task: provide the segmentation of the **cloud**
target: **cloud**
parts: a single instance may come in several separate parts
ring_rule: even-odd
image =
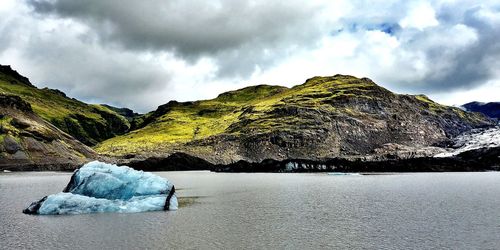
[[[262,0],[246,1],[223,0],[213,1],[189,0],[175,0],[167,1],[159,0],[139,1],[131,0],[109,1],[94,0],[78,1],[58,1],[38,0],[29,2],[36,13],[76,20],[87,25],[97,34],[100,41],[103,45],[115,44],[129,50],[144,51],[170,51],[180,58],[187,60],[196,60],[204,56],[212,56],[217,62],[222,76],[247,75],[252,72],[256,64],[269,64],[275,61],[275,57],[267,56],[265,51],[272,50],[274,55],[281,55],[293,46],[311,46],[322,33],[321,15],[318,15],[322,5],[295,0],[283,2]]]
[[[65,18],[73,18],[79,20],[93,28],[103,40],[118,42],[127,47],[141,50],[145,49],[166,50],[174,49],[184,55],[210,54],[229,49],[260,40],[270,42],[282,39],[288,32],[299,35],[304,32],[287,29],[315,17],[311,6],[304,5],[297,1],[284,4],[277,1],[266,3],[269,1],[191,1],[136,1],[132,0],[110,1],[89,0],[85,1],[30,1],[36,12],[43,14],[52,14]]]
[[[315,75],[351,74],[362,77],[370,77],[380,84],[398,92],[424,93],[448,102],[454,95],[465,101],[465,93],[475,94],[467,97],[481,100],[483,91],[500,79],[500,69],[493,65],[500,65],[500,45],[497,38],[500,33],[500,5],[494,1],[403,1],[327,0],[297,1],[231,0],[204,1],[198,0],[169,1],[97,0],[68,1],[55,0],[1,0],[0,5],[0,64],[11,64],[39,85],[60,89],[77,98],[93,102],[105,102],[146,112],[172,99],[189,100],[212,98],[221,92],[252,84],[278,84],[290,86]]]
[[[379,4],[371,4],[361,1],[353,1],[351,6],[364,6],[356,11],[350,12],[342,17],[342,28],[322,38],[322,42],[317,48],[305,50],[295,54],[279,65],[263,73],[259,78],[266,81],[283,78],[290,82],[293,78],[304,78],[312,74],[329,75],[337,73],[353,74],[359,76],[367,76],[389,88],[400,92],[425,93],[430,94],[444,92],[450,93],[467,90],[478,87],[500,77],[498,68],[492,65],[500,65],[499,43],[495,41],[500,33],[499,8],[491,7],[488,3],[474,4],[464,2],[416,3],[411,2],[399,4],[388,2],[386,6]],[[293,76],[286,73],[291,71]]]
[[[164,89],[164,84],[170,80],[169,72],[157,60],[146,58],[134,53],[97,46],[92,38],[80,36],[87,29],[75,22],[62,22],[30,23],[32,29],[37,31],[26,34],[11,32],[10,37],[17,42],[2,54],[2,64],[12,64],[23,74],[30,76],[31,80],[41,87],[46,86],[63,90],[69,95],[89,101],[113,103],[119,105],[129,105],[141,108],[157,105],[154,103],[143,103],[147,98],[148,93]],[[19,23],[12,26],[10,30],[21,30],[25,24],[18,26]],[[129,98],[133,96],[137,98]]]
[[[421,2],[416,2],[412,7],[408,13],[408,15],[402,19],[399,23],[403,29],[408,28],[415,28],[421,30],[425,29],[425,28],[437,26],[439,22],[436,18],[436,14],[434,9],[429,3]]]

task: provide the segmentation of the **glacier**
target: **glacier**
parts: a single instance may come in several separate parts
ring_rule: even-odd
[[[177,210],[178,204],[174,185],[167,180],[154,174],[135,170],[126,166],[119,166],[96,161],[94,161],[86,164],[74,172],[69,183],[62,192],[46,196],[40,200],[34,202],[22,212],[29,214],[40,214],[44,215],[59,214],[76,214],[100,212],[111,212],[128,213],[163,210]]]
[[[445,152],[434,155],[434,157],[449,157],[454,156],[467,151],[483,148],[498,147],[500,146],[500,126],[494,126],[496,127],[475,129],[464,133],[452,139],[451,143],[451,147]]]

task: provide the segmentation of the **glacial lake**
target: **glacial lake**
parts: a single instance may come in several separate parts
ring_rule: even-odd
[[[41,216],[25,215],[21,211],[32,202],[46,195],[61,191],[70,179],[70,173],[42,172],[0,173],[0,249],[278,249],[333,249],[364,249],[368,248],[389,249],[432,249],[437,248],[460,249],[500,249],[500,172],[468,173],[419,173],[382,175],[338,176],[321,173],[307,174],[176,172],[162,172],[156,173],[167,178],[175,184],[181,205],[178,211],[120,214],[113,213],[53,216]]]

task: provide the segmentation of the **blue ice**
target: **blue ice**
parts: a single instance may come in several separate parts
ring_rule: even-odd
[[[121,166],[95,161],[86,164],[78,170],[76,170],[66,188],[60,193],[50,195],[37,202],[32,203],[24,212],[34,214],[77,214],[99,212],[114,212],[127,213],[164,210],[177,210],[178,204],[173,184],[167,180],[154,174],[135,170],[125,166]]]
[[[93,161],[85,165],[77,171],[75,176],[73,176],[71,181],[64,191],[68,192],[97,198],[114,199],[122,199],[127,200],[135,196],[163,194],[171,189],[173,185],[163,178],[148,172],[138,171],[128,167],[109,164],[97,161]]]
[[[67,193],[62,192],[55,194],[49,195],[38,210],[38,214],[46,215],[61,214],[77,214],[92,213],[107,212],[130,213],[152,211],[161,211],[164,207],[166,199],[165,195],[153,195],[133,197],[127,200],[122,200],[118,199],[112,200],[107,199],[90,197],[77,194]],[[170,209],[174,209],[173,202],[177,203],[177,199],[170,201]],[[175,208],[177,208],[177,204],[175,204]]]

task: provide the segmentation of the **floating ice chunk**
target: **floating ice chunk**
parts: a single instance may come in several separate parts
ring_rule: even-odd
[[[174,186],[163,178],[154,174],[141,171],[137,171],[131,168],[124,166],[120,167],[115,165],[95,161],[87,164],[78,170],[72,177],[70,182],[63,192],[68,192],[97,198],[114,199],[129,199],[135,196],[151,195],[158,194],[166,194]]]
[[[38,211],[39,214],[75,214],[101,212],[113,212],[128,213],[163,210],[165,203],[165,195],[153,195],[134,197],[128,200],[118,200],[120,199],[113,200],[91,197],[75,194],[61,192],[53,195],[49,195],[41,205]]]
[[[175,187],[167,180],[153,174],[135,170],[125,166],[119,166],[95,161],[84,165],[83,167],[75,171],[63,192],[47,196],[39,201],[33,203],[22,212],[32,214],[76,214],[98,212],[121,212],[126,213],[150,211],[165,210],[177,210],[178,204],[175,194]]]
[[[359,173],[353,173],[337,172],[330,172],[328,173],[327,174],[327,175],[340,176],[361,176],[361,174]]]

